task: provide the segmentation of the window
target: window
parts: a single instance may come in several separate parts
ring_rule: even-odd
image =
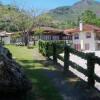
[[[74,44],[74,48],[79,51],[81,50],[81,45],[79,44]]]
[[[86,43],[85,46],[85,50],[89,50],[90,46],[89,43]]]
[[[86,38],[91,38],[91,33],[87,32],[89,33],[86,33]]]
[[[53,36],[53,40],[59,40],[59,36],[55,36],[57,35]]]
[[[74,37],[74,39],[79,39],[79,34],[75,34]]]

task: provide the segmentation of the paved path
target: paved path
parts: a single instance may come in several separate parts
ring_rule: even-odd
[[[87,87],[87,83],[82,80],[81,80],[76,76],[72,73],[70,71],[66,72],[66,75],[64,75],[62,71],[62,67],[58,65],[53,66],[57,69],[56,70],[52,70],[44,69],[43,71],[44,75],[46,75],[51,81],[58,90],[61,95],[62,95],[64,100],[100,100],[100,92],[99,92],[95,89],[88,89]],[[38,51],[34,49],[33,55],[34,59],[38,61],[38,60],[41,61],[42,64],[44,64],[44,67],[48,67],[46,65],[50,64],[53,65],[53,62],[51,61],[47,61],[42,55],[37,52]],[[34,55],[34,53],[37,53],[37,55]]]

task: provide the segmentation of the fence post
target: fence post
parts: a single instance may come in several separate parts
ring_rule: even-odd
[[[64,72],[68,71],[69,67],[69,60],[70,54],[69,49],[66,45],[64,48]]]
[[[93,58],[95,55],[94,53],[88,53],[87,56],[87,65],[88,79],[88,84],[89,88],[94,87],[95,83],[94,75],[95,61]]]
[[[57,44],[53,43],[53,59],[54,63],[57,63],[57,49],[56,51],[57,47],[56,49],[56,45]]]

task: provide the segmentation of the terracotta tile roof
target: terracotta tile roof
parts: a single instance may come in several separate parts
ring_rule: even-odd
[[[83,31],[95,31],[98,30],[96,31],[100,30],[100,27],[98,27],[94,25],[91,25],[87,24],[83,26]]]
[[[64,33],[70,33],[79,32],[79,29],[77,28],[73,28],[75,29],[68,29],[64,30]]]
[[[48,33],[53,34],[63,33],[63,30],[58,29],[50,27],[41,27],[39,28],[44,30],[44,33]],[[38,28],[35,28],[31,31],[34,31]]]
[[[12,35],[14,33],[9,33],[5,31],[1,31],[0,33],[0,37],[5,37],[9,35]]]
[[[83,24],[83,31],[93,31],[100,32],[100,27],[98,27],[94,25],[85,24],[84,26]],[[65,34],[72,33],[80,32],[80,29],[79,28],[75,28],[73,29],[68,29],[64,30],[64,32]]]

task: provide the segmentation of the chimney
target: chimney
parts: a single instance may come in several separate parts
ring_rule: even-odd
[[[83,31],[83,23],[84,22],[80,21],[79,26],[80,31]]]

